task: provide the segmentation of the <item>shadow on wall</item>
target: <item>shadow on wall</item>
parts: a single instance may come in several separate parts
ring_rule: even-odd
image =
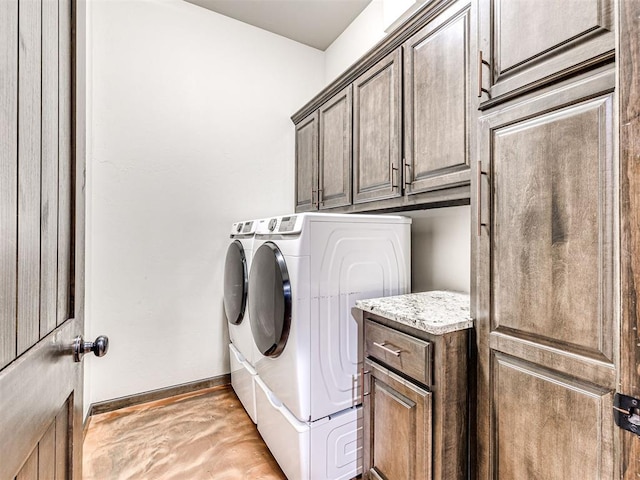
[[[415,211],[403,213],[413,218],[411,239],[412,243],[412,292],[418,292],[430,290],[450,290],[469,293],[470,289],[470,206],[465,206]]]

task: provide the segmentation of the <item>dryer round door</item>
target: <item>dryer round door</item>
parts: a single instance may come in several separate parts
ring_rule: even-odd
[[[288,338],[291,322],[292,307],[291,286],[286,264],[283,255],[275,244],[271,242],[266,242],[256,250],[253,258],[249,281],[249,288],[251,292],[249,299],[249,311],[251,328],[255,343],[261,353],[265,356],[276,357],[283,351]]]
[[[225,314],[230,324],[240,324],[243,319],[246,307],[248,286],[248,279],[247,264],[244,249],[240,241],[236,240],[228,247],[225,261],[224,280],[224,292],[223,299]]]

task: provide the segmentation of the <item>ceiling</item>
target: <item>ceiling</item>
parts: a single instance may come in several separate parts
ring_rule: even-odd
[[[373,0],[185,0],[221,14],[280,35],[324,51],[364,9]]]

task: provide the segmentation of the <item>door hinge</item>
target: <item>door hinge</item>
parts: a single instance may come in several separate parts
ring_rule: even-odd
[[[640,400],[632,397],[617,393],[614,396],[614,400],[613,411],[615,423],[621,428],[640,436]]]

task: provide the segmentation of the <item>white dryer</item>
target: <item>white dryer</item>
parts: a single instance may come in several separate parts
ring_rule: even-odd
[[[233,388],[251,419],[256,423],[255,388],[254,378],[256,374],[253,364],[258,354],[251,332],[247,306],[248,296],[248,276],[253,250],[253,240],[257,221],[245,221],[233,223],[230,234],[231,242],[226,252],[224,275],[224,292],[223,299],[225,315],[228,321],[229,333],[231,342],[229,346],[230,354],[231,378]]]
[[[396,216],[306,213],[274,218],[258,225],[254,242],[254,253],[249,282],[249,309],[252,335],[261,355],[254,364],[260,380],[256,389],[258,428],[274,456],[290,479],[303,478],[323,479],[351,478],[357,474],[357,385],[357,326],[350,311],[358,299],[404,294],[410,292],[410,219]],[[338,443],[342,452],[350,452],[348,458],[325,454],[335,451]],[[277,429],[265,427],[275,419],[283,424]],[[286,456],[298,459],[294,467],[290,465],[293,460]]]

